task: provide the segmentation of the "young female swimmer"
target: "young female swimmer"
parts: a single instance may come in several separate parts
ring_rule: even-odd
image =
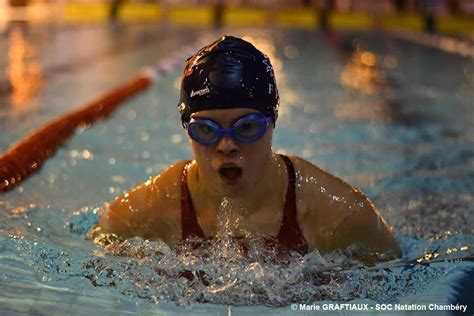
[[[123,238],[138,236],[148,239],[159,238],[172,247],[189,237],[211,238],[216,235],[218,228],[218,215],[222,201],[226,198],[232,201],[232,212],[237,212],[240,218],[239,229],[235,234],[250,234],[272,240],[279,252],[297,251],[303,254],[314,249],[324,252],[342,249],[354,244],[359,249],[368,253],[382,253],[390,257],[399,256],[400,250],[389,228],[372,204],[359,190],[299,157],[279,155],[273,152],[271,147],[273,131],[277,119],[279,99],[273,70],[269,58],[249,43],[237,37],[225,36],[200,50],[187,61],[182,78],[181,95],[178,106],[183,126],[188,133],[194,157],[193,161],[180,161],[170,166],[159,175],[138,186],[114,201],[101,218],[95,231],[118,235]]]

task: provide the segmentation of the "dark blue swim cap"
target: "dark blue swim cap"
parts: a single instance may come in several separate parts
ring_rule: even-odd
[[[209,45],[204,47],[187,60],[182,78],[180,100],[178,106],[182,122],[189,122],[191,114],[199,111],[213,109],[229,109],[241,107],[255,109],[272,118],[275,123],[278,113],[279,97],[272,65],[268,57],[248,42],[240,38],[229,36],[225,36]]]

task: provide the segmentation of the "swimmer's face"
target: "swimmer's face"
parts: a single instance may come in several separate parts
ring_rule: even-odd
[[[271,146],[273,131],[273,126],[271,123],[267,128],[265,134],[259,139],[250,143],[245,143],[237,141],[229,137],[223,137],[214,144],[206,145],[201,144],[193,140],[188,136],[198,168],[199,175],[206,185],[210,186],[217,192],[229,195],[237,195],[244,194],[254,186],[262,176],[264,170],[271,156]],[[192,114],[190,119],[209,119],[219,124],[224,128],[228,128],[241,117],[253,113],[259,113],[256,110],[244,108],[237,108],[233,109],[221,109],[200,111]]]

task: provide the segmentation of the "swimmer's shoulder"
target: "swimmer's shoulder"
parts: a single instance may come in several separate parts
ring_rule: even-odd
[[[149,212],[161,219],[164,217],[168,220],[174,218],[180,217],[180,212],[181,204],[180,206],[181,194],[181,185],[183,170],[188,161],[180,161],[171,165],[165,169],[159,174],[151,178],[150,181],[149,192],[150,208]]]
[[[400,249],[388,225],[373,204],[360,190],[326,171],[299,157],[290,157],[295,167],[297,192],[298,219],[303,228],[303,232],[311,248],[317,248],[324,251],[330,251],[344,248],[352,244],[356,244],[370,250],[390,253],[396,256],[400,255]]]
[[[99,226],[108,232],[117,234],[124,237],[139,236],[146,238],[157,238],[168,239],[173,237],[172,229],[176,229],[175,225],[180,221],[180,187],[182,171],[187,161],[180,161],[168,167],[159,174],[150,178],[114,200],[106,209],[106,211],[99,222]]]
[[[297,156],[291,156],[290,158],[293,163],[295,168],[297,189],[302,197],[312,197],[309,202],[315,199],[313,198],[327,200],[332,203],[338,201],[337,197],[355,198],[359,197],[360,198],[365,199],[358,188],[352,186],[340,178],[304,159]]]
[[[300,179],[305,181],[303,182],[312,186],[315,185],[319,185],[323,184],[327,186],[330,186],[335,189],[339,189],[344,190],[353,188],[348,183],[336,176],[308,161],[300,157],[296,156],[289,156],[294,165],[297,173],[297,178],[299,175]]]
[[[150,179],[151,183],[151,189],[161,197],[166,198],[173,198],[178,193],[180,193],[181,180],[183,172],[184,167],[189,161],[184,160],[175,163],[171,165],[165,169],[159,174],[155,176]],[[160,196],[163,194],[164,192],[164,196]]]
[[[372,202],[363,193],[359,188],[351,185],[342,179],[303,159],[295,156],[291,158],[295,166],[296,174],[297,193],[304,202],[311,208],[318,211],[323,217],[332,220],[334,224],[339,224],[344,218],[355,213],[373,213],[379,215]]]
[[[296,177],[296,192],[298,215],[298,219],[302,226],[304,234],[307,239],[310,246],[328,250],[332,248],[330,237],[334,231],[343,221],[347,217],[357,210],[362,209],[367,212],[374,212],[372,203],[356,188],[341,179],[306,160],[296,156],[290,157],[295,167]]]

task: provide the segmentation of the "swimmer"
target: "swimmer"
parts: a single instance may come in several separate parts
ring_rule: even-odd
[[[359,190],[300,157],[280,155],[272,151],[272,137],[278,115],[279,98],[274,73],[269,58],[247,41],[231,36],[225,36],[200,50],[187,60],[182,78],[180,99],[178,105],[182,125],[188,136],[193,152],[193,161],[179,161],[118,198],[107,207],[95,230],[125,238],[139,236],[145,239],[160,239],[172,247],[190,237],[211,238],[218,233],[218,217],[223,200],[231,201],[232,209],[240,219],[236,237],[240,234],[271,237],[280,248],[304,254],[315,249],[325,253],[353,245],[368,253],[383,253],[392,258],[400,255],[399,247],[386,223],[370,201]]]

